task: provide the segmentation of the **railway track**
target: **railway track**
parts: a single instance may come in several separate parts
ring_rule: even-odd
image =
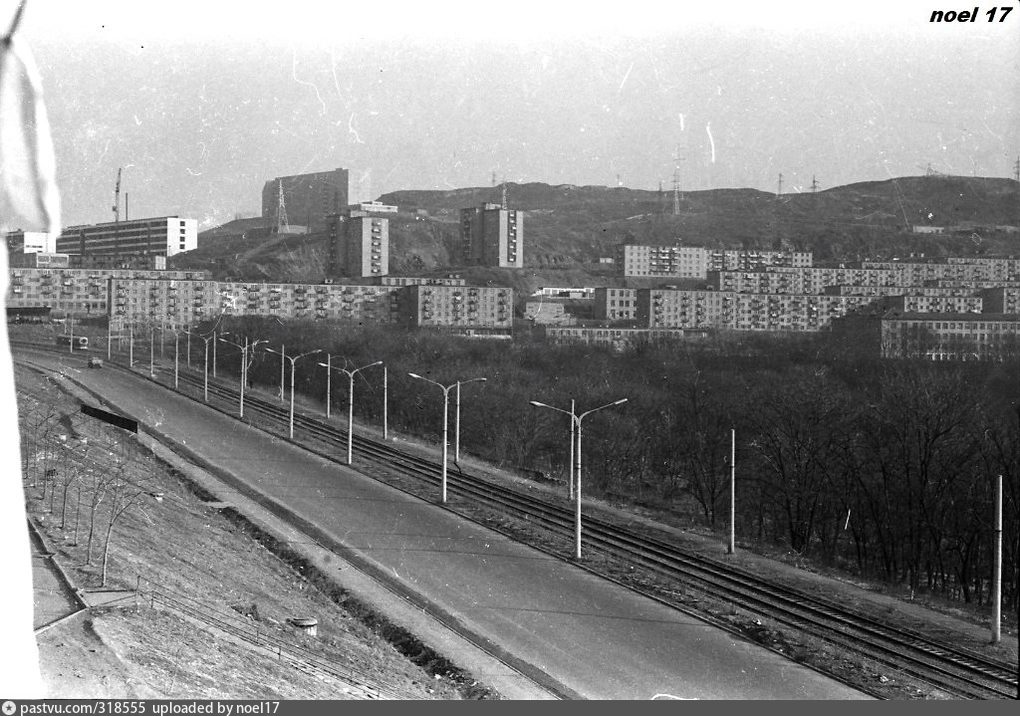
[[[940,642],[912,630],[885,623],[847,609],[844,605],[774,584],[738,567],[680,549],[660,537],[636,533],[589,514],[584,520],[584,538],[586,546],[676,583],[853,651],[937,687],[957,697],[987,699],[1017,698],[1016,665],[993,660],[975,651]],[[573,535],[573,509],[498,485],[457,469],[448,472],[448,494],[505,514],[512,514],[552,533],[566,537]],[[429,485],[439,485],[442,470],[434,461],[405,452],[385,443],[355,434],[353,444],[357,457]],[[347,432],[309,415],[294,414],[295,441],[319,449],[320,454],[335,460],[339,448],[346,449]],[[285,436],[290,410],[253,395],[245,393],[246,416],[258,415],[257,427],[263,420]],[[209,382],[210,406],[236,416],[238,390]],[[197,391],[197,397],[186,390],[180,392],[202,402],[203,377],[180,371],[178,382]],[[689,612],[683,605],[651,595]]]

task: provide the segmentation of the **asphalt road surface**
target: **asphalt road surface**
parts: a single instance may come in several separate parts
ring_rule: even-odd
[[[690,699],[866,699],[862,693],[746,641],[511,540],[341,466],[326,461],[146,381],[115,370],[86,370],[83,359],[55,356],[44,359],[33,356],[33,361],[66,364],[68,373],[143,422],[199,454],[216,467],[230,471],[364,555],[412,590],[440,605],[468,627],[587,699],[648,699],[661,695]]]

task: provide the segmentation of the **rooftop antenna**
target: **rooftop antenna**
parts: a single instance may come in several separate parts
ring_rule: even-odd
[[[283,187],[282,186],[282,179],[278,181],[278,213],[276,230],[278,234],[283,233],[289,233],[289,225],[286,211]]]

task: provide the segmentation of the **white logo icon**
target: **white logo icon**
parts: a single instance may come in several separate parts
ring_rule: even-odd
[[[8,700],[3,702],[2,707],[2,713],[6,716],[12,716],[16,710],[16,706],[14,702]]]

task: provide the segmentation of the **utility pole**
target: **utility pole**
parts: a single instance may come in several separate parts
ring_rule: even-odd
[[[995,509],[994,524],[994,547],[992,589],[991,643],[996,644],[1001,640],[1001,583],[1002,561],[1002,483],[1003,477],[1000,473],[996,479]]]
[[[731,470],[730,491],[730,521],[728,553],[735,554],[735,429],[731,429],[731,445],[730,466]]]

